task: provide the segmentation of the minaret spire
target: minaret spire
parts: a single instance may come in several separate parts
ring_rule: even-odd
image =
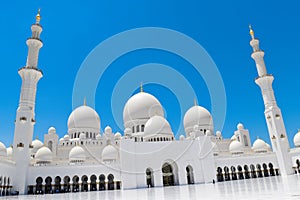
[[[140,92],[144,92],[143,87],[143,83],[141,81],[140,88]]]
[[[259,40],[254,37],[254,32],[250,25],[250,31],[251,39],[250,44],[253,48],[253,52],[251,55],[255,62],[258,73],[258,77],[255,81],[256,83],[261,89],[262,94],[265,107],[265,116],[268,128],[268,130],[273,150],[276,154],[281,173],[283,175],[288,175],[293,173],[292,162],[289,152],[290,148],[283,119],[281,111],[277,104],[272,85],[274,78],[272,75],[268,74],[264,60],[264,53],[259,47]]]
[[[15,190],[19,191],[20,194],[27,194],[27,183],[26,179],[30,162],[30,148],[33,136],[35,121],[35,108],[36,96],[37,84],[41,77],[42,79],[42,71],[37,68],[38,59],[39,51],[43,44],[40,38],[40,33],[42,32],[42,28],[40,24],[40,10],[36,17],[36,22],[31,27],[32,32],[32,36],[26,41],[28,48],[28,54],[27,59],[26,66],[20,68],[18,72],[22,80],[21,92],[20,96],[19,105],[17,111],[15,123],[14,139],[13,148],[13,158],[16,164],[17,175],[14,178],[14,185],[16,186]]]
[[[38,11],[38,12],[36,16],[36,24],[39,24],[41,19],[40,10],[39,8]]]

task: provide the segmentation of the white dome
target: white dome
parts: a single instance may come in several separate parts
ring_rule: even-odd
[[[239,130],[243,130],[244,129],[244,125],[240,123],[237,125],[237,129]]]
[[[31,144],[33,147],[33,152],[37,152],[38,149],[44,146],[44,145],[40,140],[36,139],[34,140],[33,140]]]
[[[1,141],[0,143],[0,156],[7,156],[7,150],[5,146]]]
[[[47,147],[42,147],[36,152],[35,157],[36,161],[39,162],[51,162],[52,160],[52,154],[51,150]]]
[[[267,145],[264,141],[260,139],[256,139],[254,143],[253,142],[253,146],[252,149],[256,152],[266,152],[268,150],[268,146]]]
[[[155,115],[164,116],[164,113],[161,105],[159,101],[152,95],[144,92],[140,92],[131,97],[127,102],[124,108],[123,113],[123,118],[124,124],[125,124],[133,120],[140,119],[148,119]]]
[[[74,146],[76,147],[73,147],[69,153],[69,160],[70,162],[75,161],[85,161],[86,157],[85,151],[82,147],[78,146]]]
[[[184,125],[185,131],[188,135],[192,132],[195,125],[197,125],[202,129],[211,130],[209,131],[213,132],[213,120],[211,115],[209,111],[206,109],[200,106],[194,106],[188,110],[185,114],[184,119]]]
[[[56,129],[54,127],[50,127],[48,130],[48,134],[56,134]]]
[[[222,135],[221,131],[217,131],[216,134],[217,137],[222,137]]]
[[[69,135],[65,135],[63,139],[66,141],[68,141],[70,139]]]
[[[165,135],[173,137],[173,133],[171,129],[170,125],[166,119],[161,116],[154,116],[150,118],[145,125],[144,133],[144,137],[149,137],[154,136],[154,137],[159,134],[160,135]]]
[[[112,128],[110,126],[106,126],[106,127],[104,131],[105,134],[112,134]]]
[[[78,131],[78,129],[82,129],[91,128],[98,132],[100,132],[100,120],[99,116],[95,110],[88,106],[84,105],[75,109],[70,115],[68,119],[68,129],[71,130]]]
[[[236,136],[234,134],[231,138],[231,140],[236,140]]]
[[[298,132],[294,137],[294,143],[295,147],[300,147],[300,131],[298,131]]]
[[[185,140],[185,136],[184,135],[180,135],[179,140],[181,141]]]
[[[116,148],[111,145],[107,145],[106,148],[105,146],[102,152],[102,160],[105,161],[117,160],[118,156],[118,152]]]
[[[244,153],[243,152],[243,145],[242,143],[235,140],[231,142],[229,147],[229,151],[234,154]]]
[[[11,146],[7,148],[7,155],[8,157],[12,157],[13,153],[13,148]]]
[[[101,135],[99,134],[97,134],[96,137],[97,140],[100,140],[101,139]]]
[[[122,136],[119,132],[117,132],[114,137],[116,141],[117,140],[119,140],[123,137]]]

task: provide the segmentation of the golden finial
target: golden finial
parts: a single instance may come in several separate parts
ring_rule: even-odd
[[[194,100],[194,106],[197,106],[197,101],[195,97]]]
[[[38,12],[36,16],[36,22],[38,25],[41,19],[40,10],[41,9],[38,9]]]
[[[143,83],[141,81],[140,88],[140,92],[144,92],[143,87]]]
[[[249,32],[252,38],[253,40],[254,38],[254,32],[252,28],[251,24],[249,24],[249,28],[250,32]]]
[[[298,129],[299,134],[300,133],[300,129]]]
[[[84,97],[84,106],[86,106],[86,97]]]

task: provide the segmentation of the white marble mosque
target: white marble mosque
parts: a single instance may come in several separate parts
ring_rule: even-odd
[[[35,107],[37,84],[43,73],[38,67],[38,59],[39,51],[43,44],[39,37],[42,31],[40,12],[36,17],[36,22],[31,26],[32,36],[27,40],[28,50],[27,64],[18,71],[22,79],[22,83],[19,104],[16,114],[13,146],[7,148],[4,144],[0,142],[0,195],[23,194],[38,194],[80,192],[107,190],[117,190],[192,184],[211,184],[217,182],[262,178],[272,176],[285,176],[300,172],[300,133],[296,134],[294,138],[295,148],[290,148],[281,111],[277,104],[272,86],[274,77],[268,73],[264,61],[264,53],[259,46],[259,40],[255,38],[252,28],[250,27],[251,40],[250,44],[253,49],[252,57],[256,64],[258,75],[255,81],[261,90],[265,107],[265,116],[271,143],[270,145],[258,138],[252,145],[249,130],[242,124],[238,124],[232,137],[228,139],[223,138],[221,131],[214,131],[213,117],[208,110],[196,104],[186,111],[183,122],[186,134],[181,135],[179,140],[175,139],[172,129],[165,117],[163,109],[158,99],[152,95],[142,90],[127,101],[123,111],[124,133],[116,133],[108,126],[101,132],[101,124],[99,114],[85,103],[70,114],[68,121],[68,131],[63,138],[59,137],[54,127],[49,128],[42,141],[36,139],[32,141],[35,122]]]

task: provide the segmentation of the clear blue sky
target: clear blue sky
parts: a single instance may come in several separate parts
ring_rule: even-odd
[[[269,72],[275,76],[274,88],[278,103],[282,110],[290,142],[300,126],[299,85],[298,80],[299,75],[300,35],[299,21],[300,15],[298,1],[235,1],[231,0],[223,1],[204,1],[200,0],[184,1],[173,0],[131,1],[104,1],[100,0],[76,1],[17,1],[2,1],[0,9],[1,70],[0,87],[1,91],[0,110],[0,140],[9,146],[13,141],[14,121],[18,104],[21,80],[17,73],[18,69],[25,65],[27,53],[26,39],[31,35],[30,26],[34,22],[37,9],[41,8],[43,31],[41,37],[45,45],[41,50],[39,60],[39,67],[44,71],[44,76],[39,83],[37,95],[35,137],[43,138],[44,134],[50,126],[55,126],[60,137],[67,133],[67,119],[72,110],[72,91],[77,72],[86,56],[102,41],[122,31],[142,27],[162,27],[172,29],[186,34],[202,45],[214,60],[222,76],[225,86],[227,98],[227,112],[225,125],[223,131],[224,137],[231,137],[236,127],[237,123],[242,122],[250,131],[252,142],[257,136],[269,142],[269,138],[264,118],[264,109],[260,90],[253,81],[257,74],[254,62],[250,57],[251,51],[248,24],[252,24],[261,43],[261,47],[266,53],[265,59]],[[96,111],[100,114],[102,130],[108,124],[116,131],[121,131],[114,121],[110,107],[111,90],[116,82],[117,78],[109,78],[120,74],[118,68],[129,70],[136,65],[151,62],[163,63],[171,66],[183,62],[176,57],[163,52],[146,50],[129,54],[117,60],[105,73],[98,86],[96,97]],[[160,100],[168,114],[167,117],[173,129],[178,128],[180,122],[177,110],[171,105],[177,105],[175,96],[168,89],[157,84],[150,84],[145,86],[146,91],[153,94]],[[190,66],[184,66],[181,72],[192,84],[197,83],[199,87],[197,93],[200,105],[210,108],[210,99],[208,91],[201,76],[194,76]]]

